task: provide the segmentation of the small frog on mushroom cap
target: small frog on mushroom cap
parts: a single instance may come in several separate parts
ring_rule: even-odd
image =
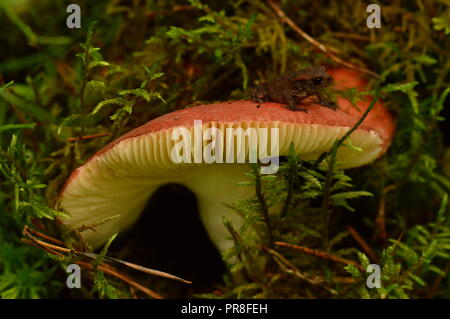
[[[333,101],[326,100],[320,91],[332,83],[332,77],[328,74],[323,66],[319,66],[317,67],[309,67],[297,72],[290,72],[283,75],[271,82],[263,83],[254,89],[250,98],[255,102],[260,103],[269,101],[286,104],[286,107],[295,111],[302,111],[307,112],[307,108],[299,107],[296,105],[309,96],[316,95],[318,99],[318,103],[335,110],[336,106]]]

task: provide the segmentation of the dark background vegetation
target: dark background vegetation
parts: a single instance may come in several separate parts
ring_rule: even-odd
[[[344,172],[331,164],[332,153],[328,156],[323,167],[317,168],[290,155],[277,177],[263,179],[255,173],[253,186],[259,196],[235,203],[234,207],[264,240],[263,247],[256,246],[249,229],[230,229],[237,246],[223,256],[246,256],[235,264],[227,265],[209,243],[198,218],[194,195],[180,185],[166,185],[148,204],[168,214],[146,213],[133,230],[120,234],[112,244],[108,255],[191,278],[195,283],[191,286],[123,269],[126,274],[166,297],[297,298],[450,298],[450,221],[447,197],[450,190],[450,133],[448,97],[450,80],[450,9],[448,1],[349,1],[302,1],[280,1],[279,6],[297,25],[344,60],[377,73],[379,78],[368,76],[370,90],[378,80],[383,87],[381,97],[396,117],[397,129],[395,138],[387,154],[370,165]],[[0,0],[0,298],[116,298],[144,297],[143,293],[99,271],[84,272],[83,288],[70,290],[65,287],[65,265],[78,260],[93,262],[72,254],[58,257],[22,241],[22,230],[26,224],[63,241],[67,246],[76,247],[77,236],[62,229],[54,220],[61,213],[55,205],[57,194],[71,172],[104,145],[123,133],[165,113],[203,103],[247,98],[252,86],[288,71],[314,65],[338,66],[334,62],[281,21],[267,3],[261,0],[223,1],[162,1],[140,0],[58,1]],[[382,289],[366,288],[364,270],[369,262],[380,264],[382,271]],[[380,4],[382,11],[382,28],[369,30],[366,25],[366,6],[372,2]],[[295,194],[289,199],[287,216],[272,216],[266,221],[261,214],[262,200],[269,206],[285,202],[288,193]],[[66,26],[66,6],[71,3],[80,4],[83,28],[70,30]],[[276,240],[315,249],[316,254],[275,245],[268,240],[267,223],[274,225],[272,237]],[[188,232],[182,233],[171,224],[174,214],[181,210],[185,213]],[[337,262],[329,256],[338,256],[354,263]],[[77,138],[97,134],[102,136],[86,139]]]

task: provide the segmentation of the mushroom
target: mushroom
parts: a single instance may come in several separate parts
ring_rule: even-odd
[[[288,155],[290,143],[294,144],[296,153],[303,159],[315,159],[324,152],[330,150],[335,140],[340,138],[353,126],[370,103],[370,99],[358,103],[358,111],[346,100],[340,97],[337,102],[340,108],[336,111],[313,103],[308,106],[308,113],[292,111],[277,103],[268,102],[260,104],[245,100],[202,105],[176,111],[157,118],[131,131],[104,147],[71,174],[60,194],[59,204],[72,217],[61,221],[69,227],[73,228],[95,223],[114,215],[120,216],[98,226],[95,232],[89,229],[82,232],[82,237],[95,248],[100,246],[114,233],[127,229],[137,221],[147,201],[160,186],[170,182],[182,184],[191,190],[197,197],[201,219],[212,241],[221,252],[233,244],[221,216],[225,216],[237,225],[241,222],[240,217],[225,205],[252,196],[254,191],[249,187],[242,187],[235,185],[248,178],[243,174],[250,170],[249,161],[257,150],[262,155],[258,159],[272,164],[272,172],[276,171],[278,156]],[[383,107],[382,102],[377,102],[370,114],[350,137],[352,144],[363,150],[359,152],[347,147],[341,147],[337,155],[339,162],[347,168],[360,166],[371,162],[383,154],[389,145],[394,132],[393,116]],[[362,88],[366,85],[354,72],[343,70],[330,70],[337,86]],[[250,142],[239,144],[239,139],[231,135],[241,128],[252,133],[247,136]]]

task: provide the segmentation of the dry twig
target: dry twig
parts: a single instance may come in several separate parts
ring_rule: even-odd
[[[373,262],[378,264],[379,260],[377,256],[370,247],[367,243],[362,237],[353,227],[347,225],[347,229],[352,237],[360,246],[366,253]]]
[[[392,185],[385,187],[382,192],[378,207],[377,215],[375,220],[375,224],[378,231],[378,235],[381,240],[385,246],[387,245],[387,241],[388,237],[386,229],[385,214],[386,216],[386,197],[388,193],[396,188],[395,184],[392,184]]]
[[[365,73],[378,78],[379,75],[369,70],[345,61],[341,59],[337,56],[329,49],[323,44],[319,42],[309,35],[303,30],[294,23],[276,3],[271,0],[267,0],[267,4],[271,7],[282,21],[286,23],[297,33],[307,41],[316,47],[337,63],[346,67],[360,72]]]
[[[83,140],[85,140],[97,138],[102,137],[109,136],[112,134],[110,133],[97,133],[97,134],[81,136],[79,137],[71,137],[67,138],[67,141],[72,142]]]
[[[261,246],[261,250],[265,251],[271,255],[280,267],[285,272],[303,280],[313,285],[318,286],[326,290],[333,295],[338,294],[335,290],[329,287],[324,284],[324,280],[318,276],[311,277],[304,274],[294,265],[287,260],[286,258],[276,251],[265,246]]]
[[[83,267],[93,271],[98,270],[115,277],[125,282],[129,285],[145,293],[151,297],[157,299],[163,299],[163,297],[158,294],[150,289],[143,286],[133,280],[127,276],[119,272],[110,266],[109,265],[101,264],[96,267],[89,263],[81,261],[75,261],[75,263]]]
[[[77,255],[89,258],[95,260],[99,257],[97,254],[80,251],[63,247],[63,242],[57,239],[32,229],[26,225],[23,230],[23,235],[27,237],[21,240],[25,243],[37,247],[59,257],[64,257],[67,255]],[[159,299],[163,298],[159,294],[141,285],[130,278],[113,267],[103,262],[96,267],[92,264],[84,261],[73,261],[83,267],[92,270],[96,270],[96,269],[115,277],[125,282],[131,286],[145,293],[153,298]],[[120,264],[145,273],[179,281],[190,284],[191,282],[171,274],[145,267],[118,259],[105,256],[101,260]],[[42,239],[49,241],[47,242],[40,239]]]
[[[326,253],[326,252],[298,245],[295,245],[283,242],[274,242],[275,245],[286,247],[299,251],[303,252],[310,255],[320,258],[333,261],[338,263],[347,264],[351,264],[355,266],[359,269],[364,272],[365,271],[363,267],[358,263],[352,260],[347,259],[337,256]]]

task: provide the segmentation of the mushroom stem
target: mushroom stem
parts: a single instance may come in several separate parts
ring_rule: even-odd
[[[200,168],[195,173],[196,176],[184,184],[196,194],[199,205],[199,212],[203,223],[212,241],[219,250],[221,252],[233,246],[233,242],[224,222],[223,218],[225,217],[232,222],[233,226],[238,229],[242,223],[242,219],[240,215],[227,205],[234,204],[236,201],[249,198],[254,194],[254,188],[250,187],[238,186],[237,183],[250,180],[245,174],[250,171],[250,164],[212,164],[208,166]]]

